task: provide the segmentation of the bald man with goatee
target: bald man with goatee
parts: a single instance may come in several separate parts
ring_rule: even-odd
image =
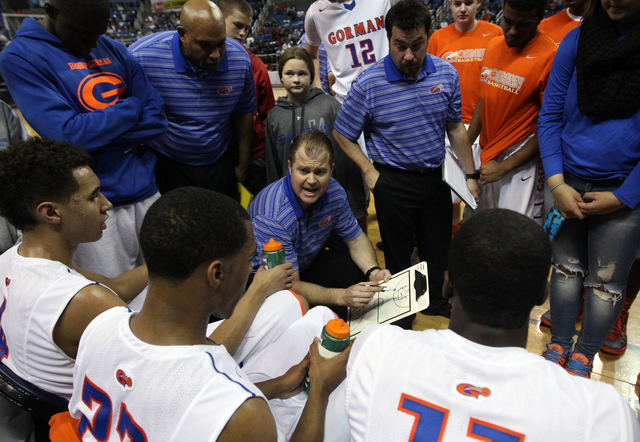
[[[183,7],[180,19],[181,23],[177,30],[157,33],[140,40],[130,47],[132,54],[142,66],[153,85],[163,98],[169,123],[168,133],[149,143],[158,160],[155,171],[161,194],[181,186],[195,186],[217,191],[238,200],[237,181],[244,182],[247,174],[253,127],[253,113],[256,107],[255,89],[250,58],[240,42],[227,38],[223,14],[217,6],[209,0],[189,0]],[[233,134],[237,139],[238,165],[234,160],[229,147]]]

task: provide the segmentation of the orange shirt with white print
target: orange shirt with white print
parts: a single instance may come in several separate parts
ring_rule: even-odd
[[[581,24],[582,20],[582,17],[573,15],[569,13],[569,9],[568,8],[550,17],[546,18],[539,24],[538,28],[546,33],[558,46],[566,34],[570,31]]]
[[[462,100],[462,119],[466,124],[471,121],[476,104],[480,95],[480,72],[486,46],[491,39],[503,35],[502,27],[478,19],[476,26],[472,31],[464,33],[457,30],[454,23],[438,30],[430,37],[427,52],[431,54],[442,58],[453,65],[458,70]]]
[[[508,48],[503,36],[490,41],[486,49],[480,76],[481,115],[482,127],[480,136],[481,162],[483,165],[508,148],[517,144],[535,133],[538,114],[542,103],[544,91],[547,83],[557,46],[544,32],[540,32],[523,48]]]

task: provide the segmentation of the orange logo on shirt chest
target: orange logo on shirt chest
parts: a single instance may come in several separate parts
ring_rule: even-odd
[[[126,89],[125,81],[117,74],[106,72],[101,72],[88,75],[81,82],[78,88],[78,98],[80,102],[87,110],[92,111],[106,108],[116,103],[121,97]]]
[[[491,393],[490,389],[486,388],[477,387],[471,384],[459,384],[456,389],[458,393],[462,394],[464,396],[478,398],[479,396],[490,397]]]
[[[327,226],[331,219],[331,216],[328,216],[328,217],[324,219],[319,223],[320,227],[322,227]]]

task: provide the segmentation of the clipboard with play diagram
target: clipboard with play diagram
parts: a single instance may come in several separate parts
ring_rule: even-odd
[[[427,262],[421,262],[413,266],[397,273],[388,281],[379,285],[383,291],[377,292],[372,300],[367,306],[360,308],[349,308],[347,320],[350,327],[352,339],[370,325],[394,322],[407,316],[426,309],[429,304]]]

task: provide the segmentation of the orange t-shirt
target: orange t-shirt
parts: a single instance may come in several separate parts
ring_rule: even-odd
[[[535,133],[537,119],[557,46],[544,32],[538,32],[534,38],[522,49],[507,47],[504,37],[496,38],[490,41],[486,49],[480,80],[481,114],[482,128],[480,136],[481,160],[483,165],[508,148],[515,145]]]
[[[543,31],[557,44],[559,44],[569,31],[570,31],[581,24],[581,18],[576,16],[577,20],[571,17],[568,12],[568,8],[554,15],[543,20],[539,25],[539,29]]]
[[[431,54],[442,58],[453,65],[459,73],[462,100],[462,119],[466,124],[471,121],[476,104],[480,95],[480,72],[486,46],[491,39],[503,35],[502,27],[483,21],[477,21],[477,25],[472,31],[464,33],[457,30],[454,23],[437,31],[430,37],[427,52]]]

